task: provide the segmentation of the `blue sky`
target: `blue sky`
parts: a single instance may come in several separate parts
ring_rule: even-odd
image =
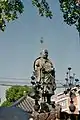
[[[37,9],[34,8],[36,7],[33,7],[30,1],[31,0],[24,0],[24,7],[25,5],[24,13],[18,17],[20,18],[19,19],[9,23],[6,28],[5,32],[1,32],[0,30],[0,77],[8,77],[25,78],[29,78],[29,80],[32,73],[32,65],[37,56],[39,56],[40,50],[40,38],[43,37],[44,39],[44,45],[49,51],[49,56],[55,66],[56,70],[56,79],[62,80],[62,82],[64,82],[65,74],[67,70],[68,66],[70,66],[73,68],[72,71],[75,72],[77,77],[80,78],[80,47],[78,33],[75,27],[73,26],[71,27],[67,25],[63,22],[62,12],[60,10],[59,4],[58,0],[49,0],[49,2],[53,12],[53,18],[52,20],[45,18],[39,16],[38,13]],[[1,90],[0,97],[3,97],[4,87],[1,87],[0,85],[0,92]]]

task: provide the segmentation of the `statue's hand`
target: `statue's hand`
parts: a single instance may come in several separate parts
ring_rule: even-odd
[[[42,72],[45,72],[45,68],[42,68]]]
[[[39,81],[35,82],[38,84],[41,84],[41,82]]]
[[[50,71],[46,71],[45,68],[42,70],[43,74],[48,74],[49,72]]]

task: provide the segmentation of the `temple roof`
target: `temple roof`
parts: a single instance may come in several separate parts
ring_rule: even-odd
[[[29,112],[29,113],[33,111],[34,101],[35,103],[34,99],[30,98],[32,97],[26,96],[24,96],[22,97],[13,104],[12,106],[15,106],[21,108],[25,111]]]

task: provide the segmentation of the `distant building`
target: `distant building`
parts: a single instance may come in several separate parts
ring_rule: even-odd
[[[69,94],[70,93],[64,94],[64,92],[60,93],[56,95],[54,95],[51,97],[51,101],[55,101],[55,102],[60,104],[62,107],[62,111],[64,111],[68,113],[70,113],[69,107],[70,103],[70,99]],[[74,87],[72,91],[74,91],[75,92],[75,96],[73,96],[74,105],[76,106],[76,109],[74,113],[77,114],[79,114],[80,108],[80,92],[79,94],[80,88],[75,87],[75,89]],[[75,90],[76,90],[77,91],[75,91]]]

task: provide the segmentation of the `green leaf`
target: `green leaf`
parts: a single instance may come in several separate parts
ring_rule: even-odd
[[[50,18],[51,20],[52,16],[52,11],[50,9],[49,5],[46,0],[32,0],[32,4],[36,7],[37,7],[37,8],[39,11],[39,15],[41,16],[45,16]]]
[[[8,23],[7,22],[17,19],[19,14],[23,13],[24,9],[23,2],[20,1],[22,0],[12,0],[14,1],[10,0],[0,0],[0,28],[3,32],[5,29],[6,25],[4,25]],[[3,20],[4,20],[4,21],[3,22]]]
[[[69,25],[72,26],[70,25],[75,25],[79,33],[80,31],[80,19],[79,21],[80,17],[80,4],[77,5],[77,0],[59,0],[60,4],[60,8],[63,13],[63,17],[65,22]]]

